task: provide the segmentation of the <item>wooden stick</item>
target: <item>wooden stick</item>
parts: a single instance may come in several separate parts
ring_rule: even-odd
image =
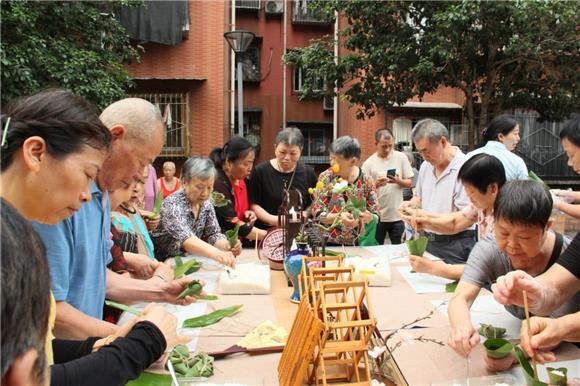
[[[526,291],[524,289],[523,292],[523,296],[525,312],[527,326],[528,332],[528,336],[531,345],[531,342],[532,334],[530,322],[529,311],[527,297]],[[537,366],[536,360],[534,356],[532,356],[532,360],[534,372],[534,377],[536,380],[538,379]]]

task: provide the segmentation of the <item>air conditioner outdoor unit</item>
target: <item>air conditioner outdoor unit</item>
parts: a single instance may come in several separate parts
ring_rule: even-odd
[[[334,98],[331,96],[325,96],[323,99],[323,109],[329,111],[334,110]]]
[[[266,0],[265,3],[265,13],[268,14],[282,14],[283,12],[283,0]]]

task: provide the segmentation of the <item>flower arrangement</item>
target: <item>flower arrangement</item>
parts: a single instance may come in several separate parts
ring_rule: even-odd
[[[308,245],[308,236],[305,230],[305,223],[301,225],[300,230],[296,235],[294,239],[296,243],[298,246],[303,245]]]
[[[338,163],[331,166],[333,174],[329,174],[329,179],[326,181],[319,180],[315,187],[308,188],[308,192],[313,196],[313,201],[312,208],[318,208],[325,207],[332,203],[327,213],[336,214],[334,221],[328,225],[324,225],[320,223],[315,223],[315,226],[321,230],[330,234],[330,237],[335,237],[339,234],[339,229],[342,223],[341,218],[342,214],[346,212],[352,214],[354,219],[359,219],[361,215],[366,209],[367,202],[361,190],[357,190],[354,186],[349,185],[348,181],[343,179],[336,174],[340,171]],[[356,240],[363,232],[363,225],[361,221],[356,228],[349,230]],[[340,196],[344,198],[345,204],[340,206],[333,204],[338,201]]]

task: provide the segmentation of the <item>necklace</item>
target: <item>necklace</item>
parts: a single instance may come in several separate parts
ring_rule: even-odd
[[[275,159],[276,161],[276,168],[279,172],[289,174],[287,173],[291,173],[295,170],[296,166],[295,164],[290,170],[286,171],[282,170],[277,159]]]
[[[285,190],[290,188],[292,184],[296,171],[297,163],[294,167],[290,172],[284,172],[281,170],[277,159],[276,160],[277,170],[282,173],[287,174],[291,172],[291,177],[289,181],[286,178],[282,177],[283,189]]]
[[[176,178],[172,178],[171,182],[167,182],[164,177],[163,180],[166,189],[169,190],[170,190],[174,189],[176,182]]]
[[[131,214],[135,214],[136,213],[136,209],[134,208],[130,209],[126,207],[122,204],[119,206],[126,212]]]

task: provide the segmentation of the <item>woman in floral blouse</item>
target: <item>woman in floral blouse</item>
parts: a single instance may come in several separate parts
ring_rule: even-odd
[[[311,209],[320,224],[327,229],[322,231],[327,234],[331,243],[354,245],[364,226],[372,221],[373,215],[376,211],[376,192],[372,179],[364,174],[361,168],[356,165],[360,159],[361,149],[359,142],[350,136],[344,136],[335,140],[331,146],[331,167],[320,174],[317,185],[313,192],[315,201]]]
[[[235,246],[231,248],[225,235],[221,233],[219,224],[212,204],[209,199],[213,190],[216,170],[211,160],[203,157],[192,157],[185,162],[182,169],[182,188],[165,199],[162,206],[160,224],[151,234],[155,247],[156,257],[161,260],[186,253],[204,256],[214,259],[223,264],[233,267],[235,263],[235,257],[241,253],[241,244],[239,240]]]

